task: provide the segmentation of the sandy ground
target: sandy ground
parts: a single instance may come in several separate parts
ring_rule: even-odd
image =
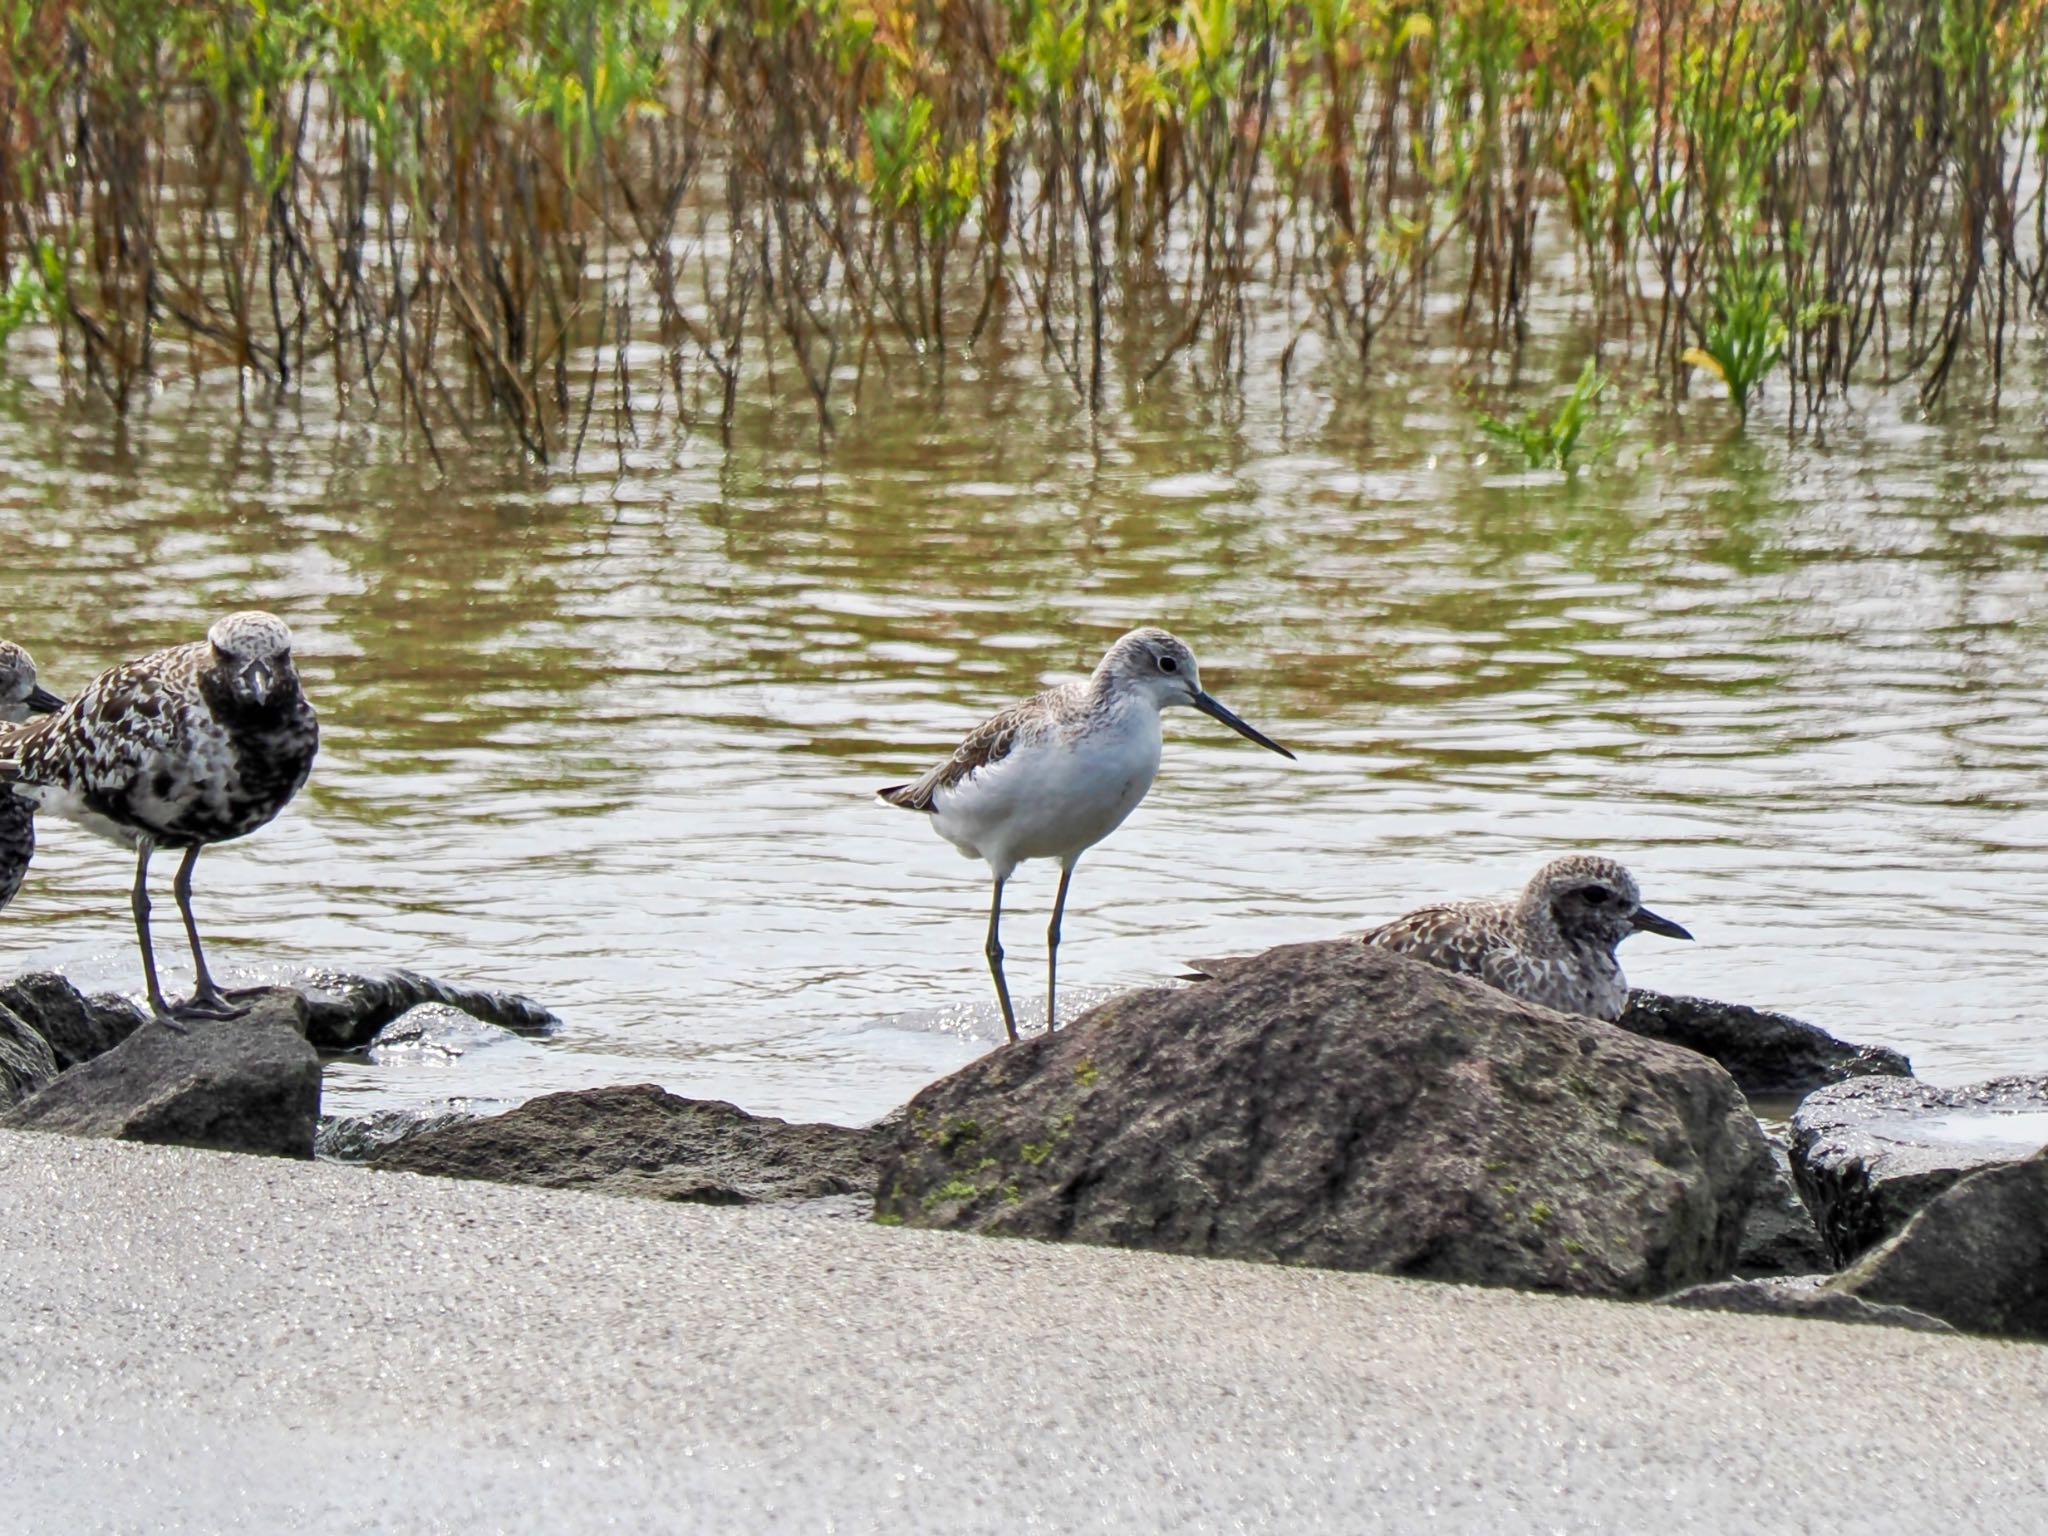
[[[0,1133],[0,1318],[0,1529],[8,1532],[281,1531],[1594,1531],[2048,1531],[2048,1348],[1537,1297],[1339,1274],[897,1231],[783,1211],[673,1206],[202,1153]]]

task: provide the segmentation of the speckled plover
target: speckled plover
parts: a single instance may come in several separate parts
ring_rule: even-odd
[[[22,724],[35,715],[51,713],[63,707],[63,699],[39,685],[36,665],[27,651],[15,644],[0,640],[0,723]],[[19,889],[35,852],[33,803],[0,787],[0,908],[5,908]]]
[[[1627,869],[1611,858],[1578,853],[1546,863],[1515,898],[1461,901],[1423,907],[1361,934],[1362,943],[1399,952],[1452,972],[1476,977],[1503,991],[1555,1010],[1614,1021],[1626,1008],[1628,989],[1615,948],[1639,930],[1688,941],[1693,936],[1684,928],[1642,906],[1636,882]]]
[[[236,1012],[207,969],[190,903],[192,873],[201,847],[246,835],[271,821],[307,780],[319,740],[315,713],[301,692],[285,623],[268,613],[243,611],[215,622],[205,640],[149,655],[106,671],[62,710],[24,726],[0,727],[0,781],[9,781],[41,811],[63,817],[137,851],[132,907],[150,1003],[157,1020],[179,1029],[159,985],[149,933],[148,862],[158,847],[186,850],[173,886],[196,966],[194,995],[175,1012],[196,1017],[232,1017]]]
[[[1269,750],[1290,758],[1294,755],[1247,724],[1203,690],[1195,657],[1184,643],[1159,628],[1144,628],[1117,639],[1088,680],[1059,685],[989,718],[947,759],[913,782],[882,789],[878,796],[891,805],[928,814],[937,832],[966,856],[986,860],[994,876],[985,952],[1010,1040],[1019,1036],[1004,973],[999,932],[1003,887],[1019,863],[1032,859],[1058,859],[1062,871],[1048,932],[1047,1028],[1054,1027],[1059,928],[1073,870],[1080,855],[1118,827],[1143,800],[1158,770],[1162,749],[1161,711],[1180,705],[1201,711]]]

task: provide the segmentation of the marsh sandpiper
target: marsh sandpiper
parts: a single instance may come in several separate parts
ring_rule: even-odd
[[[1047,1030],[1056,1024],[1057,955],[1062,915],[1075,865],[1081,854],[1113,832],[1142,801],[1154,780],[1162,754],[1161,712],[1172,706],[1197,709],[1271,751],[1292,759],[1293,754],[1246,723],[1203,690],[1195,657],[1185,644],[1164,630],[1144,627],[1115,641],[1088,679],[1056,686],[990,717],[951,756],[914,781],[877,792],[890,805],[928,814],[936,831],[965,856],[985,860],[994,875],[985,952],[1009,1039],[1019,1035],[1002,964],[999,928],[1004,885],[1019,864],[1030,859],[1058,859],[1062,872],[1047,935]]]

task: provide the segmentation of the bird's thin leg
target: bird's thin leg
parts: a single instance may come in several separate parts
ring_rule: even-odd
[[[247,1011],[246,1007],[235,1005],[221,992],[211,975],[206,964],[191,904],[191,884],[200,846],[195,844],[186,851],[174,882],[174,893],[189,941],[195,968],[195,988],[192,998],[179,1006],[178,1012],[187,1016],[223,1019],[238,1017]]]
[[[1078,860],[1078,856],[1063,862],[1061,877],[1047,934],[1048,965],[1047,1032],[1052,1032],[1056,1026],[1056,1000],[1057,952],[1060,941],[1062,916],[1074,867]]]
[[[173,1017],[162,995],[154,959],[149,926],[150,904],[147,888],[147,870],[152,848],[146,841],[138,850],[136,875],[131,897],[131,908],[134,918],[152,1015],[157,1022],[179,1033],[186,1033],[185,1027]]]
[[[987,941],[985,951],[999,1000],[1009,1040],[1014,1043],[1019,1037],[1012,1005],[1002,965],[1004,952],[999,941],[999,928],[1001,901],[1005,882],[1003,877],[999,876],[994,879]]]

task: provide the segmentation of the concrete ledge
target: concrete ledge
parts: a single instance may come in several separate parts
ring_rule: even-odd
[[[0,1133],[0,1299],[9,1493],[0,1530],[31,1530],[60,1510],[66,1531],[784,1529],[1010,1531],[1030,1520],[1054,1530],[1689,1530],[2028,1531],[2048,1528],[2039,1425],[2048,1421],[2048,1348],[1541,1296],[1378,1277],[861,1226],[772,1209],[673,1205],[160,1147]]]

